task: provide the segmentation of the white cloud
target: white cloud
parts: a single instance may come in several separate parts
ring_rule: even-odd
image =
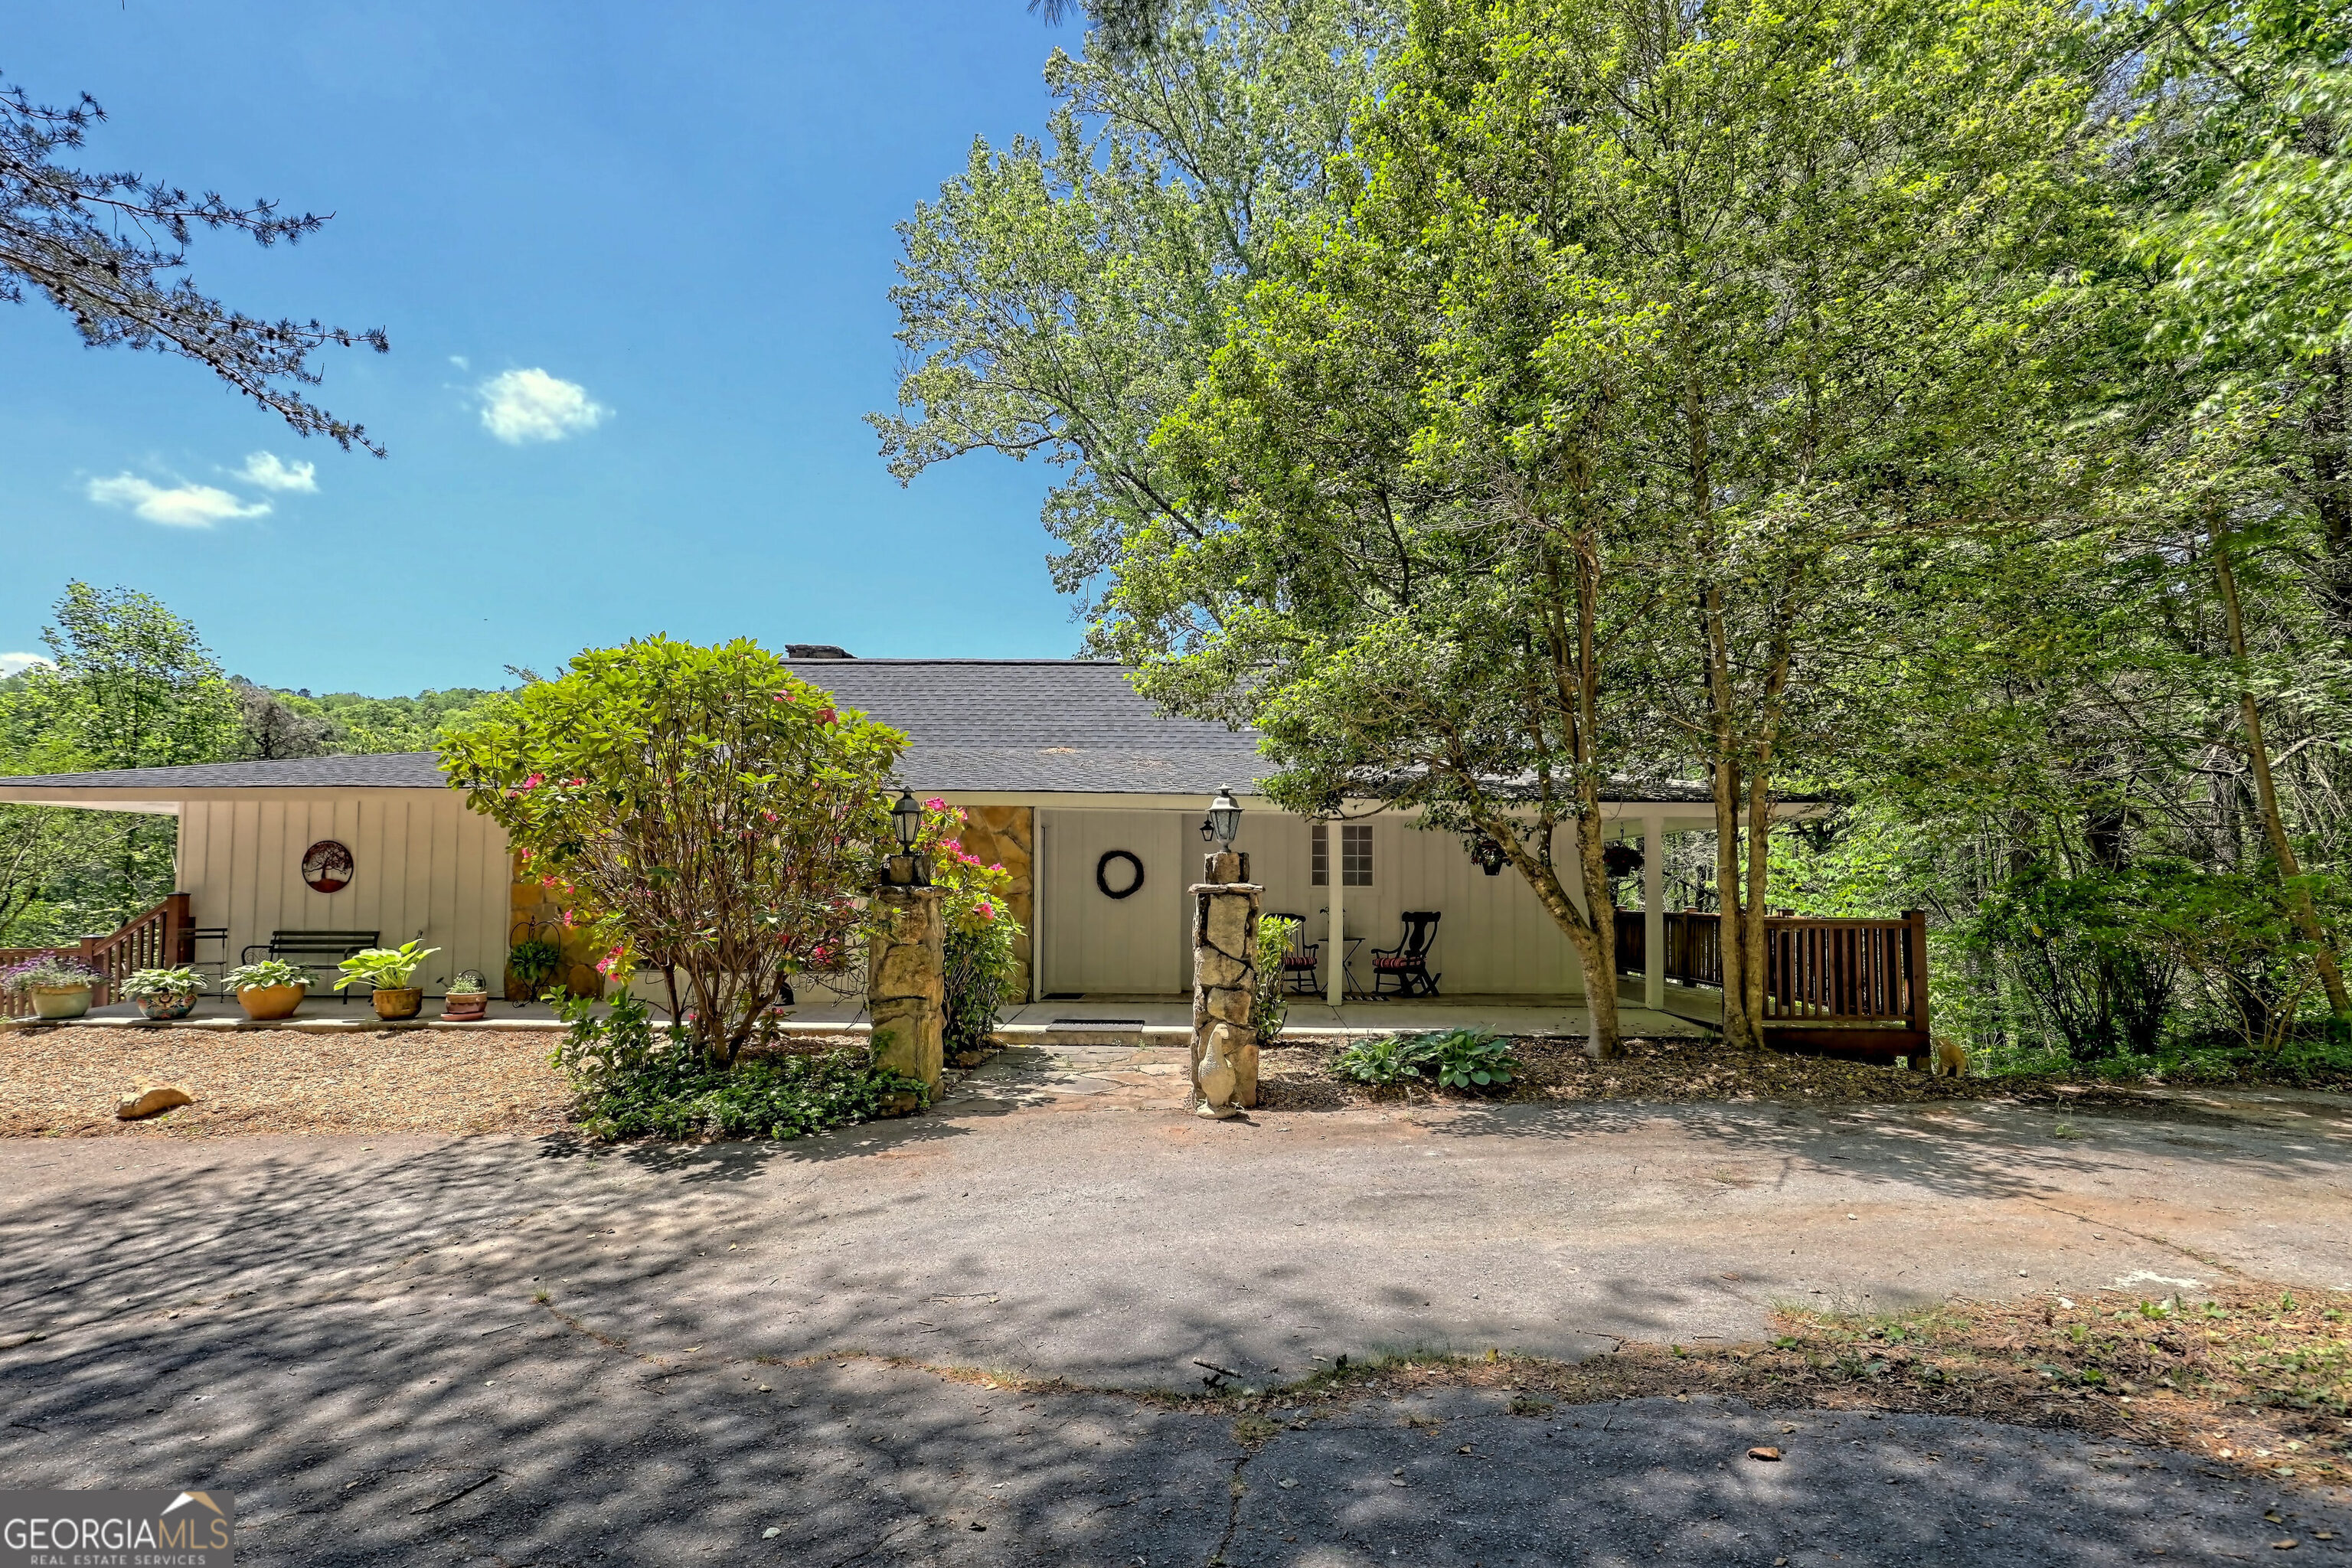
[[[236,496],[213,487],[187,482],[167,489],[125,472],[112,479],[89,480],[86,490],[90,500],[103,504],[126,507],[144,520],[172,527],[207,528],[221,521],[268,514],[272,509],[267,501],[245,504]]]
[[[478,390],[482,402],[481,418],[484,427],[497,438],[512,446],[535,441],[554,441],[596,426],[611,411],[590,399],[583,386],[555,377],[540,368],[506,371],[484,383]]]
[[[463,372],[470,369],[470,363],[467,356],[459,355],[449,355],[448,362]]]
[[[0,653],[0,679],[6,679],[36,665],[47,665],[50,661],[45,655],[26,652]]]
[[[289,463],[268,451],[257,451],[248,456],[239,476],[248,482],[271,490],[315,493],[318,489],[315,479],[315,464],[305,461]]]

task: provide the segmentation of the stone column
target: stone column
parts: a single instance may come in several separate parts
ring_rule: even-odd
[[[1197,1114],[1224,1120],[1258,1102],[1258,1047],[1253,1022],[1257,980],[1254,965],[1263,888],[1248,882],[1248,856],[1230,850],[1206,857],[1205,881],[1190,889],[1194,900],[1194,986],[1192,1058],[1194,1084],[1201,1100]]]
[[[868,1005],[876,1064],[923,1081],[934,1094],[940,1085],[943,1066],[945,890],[938,888],[885,885],[874,892],[879,920],[868,957]]]

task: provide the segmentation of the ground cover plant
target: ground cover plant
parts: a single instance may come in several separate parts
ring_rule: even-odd
[[[1328,1067],[1334,1078],[1381,1089],[1419,1082],[1463,1091],[1501,1089],[1510,1085],[1521,1065],[1512,1053],[1508,1043],[1484,1030],[1457,1029],[1382,1037],[1349,1043],[1333,1055]]]
[[[787,1140],[922,1105],[927,1090],[921,1082],[875,1066],[866,1049],[848,1048],[815,1053],[773,1051],[741,1057],[730,1065],[712,1062],[682,1026],[655,1026],[646,1003],[624,994],[602,1016],[587,999],[574,999],[563,1007],[568,1033],[551,1058],[575,1090],[574,1119],[585,1132],[599,1139],[746,1137]]]
[[[1813,1106],[2002,1099],[2090,1103],[2132,1103],[2149,1084],[2095,1079],[2070,1070],[1943,1078],[1887,1065],[1770,1050],[1748,1051],[1704,1038],[1629,1038],[1618,1057],[1596,1061],[1574,1039],[1521,1036],[1507,1040],[1509,1081],[1487,1086],[1449,1087],[1413,1058],[1410,1037],[1382,1037],[1343,1044],[1292,1034],[1261,1054],[1261,1106],[1273,1110],[1335,1110],[1352,1105],[1444,1100],[1666,1102],[1774,1100]]]

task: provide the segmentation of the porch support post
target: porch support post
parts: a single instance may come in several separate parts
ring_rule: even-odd
[[[1198,1115],[1213,1119],[1230,1119],[1258,1100],[1258,1048],[1254,1020],[1257,984],[1255,961],[1263,888],[1248,881],[1248,856],[1229,850],[1206,857],[1206,880],[1189,889],[1195,903],[1192,928],[1194,973],[1192,1055],[1192,1080],[1199,1096]]]
[[[880,915],[869,954],[868,1005],[875,1064],[922,1081],[934,1096],[940,1086],[943,1070],[945,889],[886,885],[874,891]]]
[[[1663,815],[1652,812],[1643,818],[1643,886],[1644,919],[1644,949],[1643,996],[1645,1007],[1655,1012],[1664,1009],[1666,958],[1663,894],[1663,874],[1664,856],[1664,829]]]
[[[1336,818],[1327,825],[1326,859],[1328,901],[1328,950],[1330,955],[1327,991],[1328,1004],[1335,1012],[1342,1006],[1344,999],[1346,946],[1344,933],[1342,847],[1344,829]]]

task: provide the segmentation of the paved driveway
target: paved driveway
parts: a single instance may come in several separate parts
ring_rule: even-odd
[[[1996,1105],[1828,1113],[1770,1106],[1336,1112],[1216,1126],[1170,1111],[1151,1073],[1079,1059],[1058,1070],[982,1079],[936,1116],[793,1144],[597,1154],[566,1144],[501,1139],[16,1141],[0,1156],[0,1485],[209,1484],[237,1493],[247,1562],[769,1562],[1400,1563],[2051,1562],[2223,1561],[2292,1537],[2322,1557],[2343,1545],[2345,1511],[2265,1493],[2181,1458],[1958,1420],[1777,1415],[1695,1401],[1508,1416],[1483,1394],[1447,1394],[1423,1409],[1370,1401],[1244,1450],[1220,1419],[1167,1412],[1113,1392],[1042,1395],[984,1386],[987,1368],[1063,1375],[1102,1390],[1185,1384],[1196,1356],[1276,1383],[1334,1355],[1409,1345],[1585,1355],[1624,1337],[1751,1336],[1775,1300],[1852,1306],[2115,1285],[2157,1293],[2224,1272],[2335,1286],[2352,1280],[2352,1119],[2338,1100],[2294,1094],[2185,1097],[2152,1114],[2052,1113]],[[845,1354],[852,1350],[980,1371],[961,1381]],[[1777,1468],[1740,1457],[1767,1434],[1790,1453]]]

